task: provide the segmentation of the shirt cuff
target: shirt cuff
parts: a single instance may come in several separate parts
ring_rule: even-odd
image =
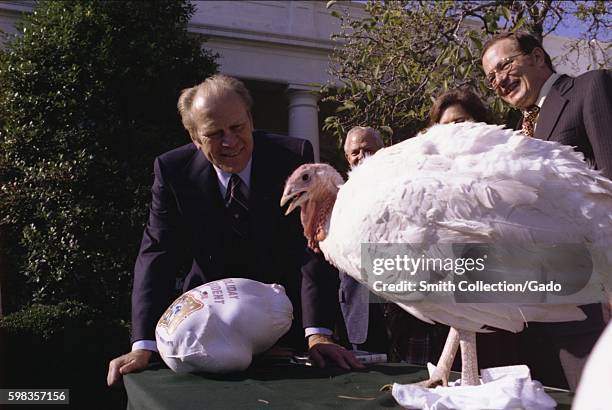
[[[333,336],[333,332],[329,329],[320,327],[308,327],[306,328],[305,329],[305,337],[309,337],[311,335],[316,334],[320,334],[329,336]]]
[[[137,350],[147,350],[151,351],[158,352],[157,346],[156,345],[156,341],[150,340],[138,340],[132,344],[132,351]]]

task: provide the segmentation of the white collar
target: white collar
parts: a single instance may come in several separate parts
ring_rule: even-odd
[[[560,76],[559,74],[553,72],[545,82],[542,87],[539,94],[537,101],[537,107],[542,108],[544,102],[553,85]]]
[[[232,173],[225,172],[213,164],[216,173],[218,178],[221,195],[224,198],[226,194],[229,183]],[[248,198],[248,193],[250,189],[250,185],[252,164],[252,155],[247,164],[243,170],[238,174],[243,184],[244,188],[243,192]]]

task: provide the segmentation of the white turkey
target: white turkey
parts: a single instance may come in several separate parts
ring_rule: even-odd
[[[492,328],[520,332],[528,321],[557,322],[585,319],[584,315],[573,302],[561,304],[509,303],[439,303],[417,292],[377,292],[369,275],[362,270],[362,243],[419,244],[442,257],[449,244],[463,243],[568,244],[583,244],[604,250],[612,239],[612,183],[585,163],[581,154],[557,143],[528,138],[517,132],[486,124],[463,123],[435,126],[414,138],[381,150],[350,172],[347,182],[328,164],[307,164],[300,167],[288,178],[280,205],[289,204],[287,213],[301,206],[301,219],[309,247],[322,252],[330,263],[423,321],[444,323],[452,328],[434,373],[424,385],[447,384],[449,373],[458,345],[462,355],[462,385],[478,384],[478,367],[476,357],[475,332],[488,332]],[[533,256],[503,262],[496,272],[508,277],[524,274],[526,268],[539,272],[552,263],[553,271],[561,265]],[[432,272],[420,271],[409,279],[417,283]],[[594,272],[610,266],[609,259],[601,257]],[[399,284],[405,271],[392,279]],[[603,287],[603,280],[598,278],[594,288]]]

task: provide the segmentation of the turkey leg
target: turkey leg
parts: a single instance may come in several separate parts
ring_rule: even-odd
[[[476,343],[476,333],[471,331],[462,330],[458,330],[460,343],[462,363],[462,367],[461,386],[468,386],[479,385],[478,367]]]
[[[479,385],[478,366],[476,344],[476,333],[451,327],[441,355],[435,369],[428,380],[418,383],[419,386],[430,388],[435,387],[439,385],[448,386],[448,379],[458,347],[461,347],[462,372],[461,385]]]
[[[417,383],[419,386],[431,388],[441,385],[448,386],[448,380],[452,365],[454,361],[457,350],[460,344],[460,333],[456,328],[451,327],[448,334],[442,353],[433,372],[427,380]]]
[[[434,370],[428,379],[416,384],[422,387],[431,388],[441,385],[448,386],[448,380],[451,368],[458,348],[460,344],[460,334],[455,328],[451,327],[448,335],[441,355]],[[391,390],[392,386],[390,383],[382,387],[381,390]]]

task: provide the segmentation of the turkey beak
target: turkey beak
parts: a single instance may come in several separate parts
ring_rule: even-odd
[[[293,188],[287,187],[284,192],[280,202],[280,206],[282,207],[289,202],[289,205],[285,213],[286,216],[291,213],[295,209],[302,205],[304,201],[304,197],[302,194],[303,192],[299,190]]]

